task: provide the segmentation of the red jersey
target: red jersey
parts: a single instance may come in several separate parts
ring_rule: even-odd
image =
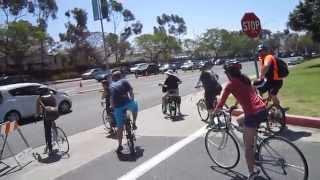
[[[221,100],[219,102],[217,106],[218,108],[222,108],[226,101],[230,93],[235,97],[242,107],[245,114],[246,115],[248,115],[256,113],[265,108],[265,105],[262,99],[257,94],[253,86],[249,86],[245,84],[238,79],[231,79],[224,89]]]

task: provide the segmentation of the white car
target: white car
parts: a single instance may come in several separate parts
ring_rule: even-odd
[[[35,117],[36,113],[36,106],[37,98],[39,97],[38,92],[39,87],[44,85],[37,83],[19,83],[10,85],[0,86],[0,123],[9,120],[22,119],[26,119],[30,118]],[[59,92],[49,87],[47,88],[53,93],[56,100],[58,109],[60,114],[65,114],[71,112],[72,102],[70,96],[63,92]]]
[[[132,73],[136,73],[134,72],[136,71],[142,67],[148,65],[147,63],[138,63],[140,64],[135,64],[134,66],[130,68],[130,72]]]

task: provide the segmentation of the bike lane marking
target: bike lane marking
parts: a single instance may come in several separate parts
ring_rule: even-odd
[[[174,154],[190,143],[198,138],[203,135],[206,131],[206,126],[203,126],[203,127],[187,137],[179,141],[173,145],[169,147],[150,159],[133,169],[124,175],[118,178],[118,180],[133,180],[139,178],[154,167],[161,163],[163,161],[167,159]]]

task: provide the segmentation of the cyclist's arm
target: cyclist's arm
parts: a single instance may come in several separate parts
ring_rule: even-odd
[[[130,98],[132,100],[134,100],[134,95],[133,90],[132,88],[129,92]]]
[[[266,58],[262,67],[260,75],[260,79],[264,79],[266,74],[268,71],[271,65],[272,61],[272,59],[270,58]]]
[[[228,84],[223,90],[222,96],[221,97],[214,111],[214,112],[222,108],[231,92],[230,91],[230,84]]]

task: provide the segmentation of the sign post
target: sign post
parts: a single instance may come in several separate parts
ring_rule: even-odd
[[[102,4],[102,0],[92,0],[92,4],[94,19],[94,21],[99,20],[100,20],[101,28],[102,32],[102,36],[103,42],[104,52],[105,56],[104,57],[106,64],[106,68],[109,69],[109,65],[107,57],[107,52],[105,38],[103,22]]]
[[[251,38],[255,38],[259,36],[261,32],[261,23],[258,17],[252,12],[247,12],[249,13],[245,13],[241,20],[242,31],[248,36]],[[254,62],[256,71],[256,75],[258,79],[259,78],[259,74],[257,62],[255,59]]]

